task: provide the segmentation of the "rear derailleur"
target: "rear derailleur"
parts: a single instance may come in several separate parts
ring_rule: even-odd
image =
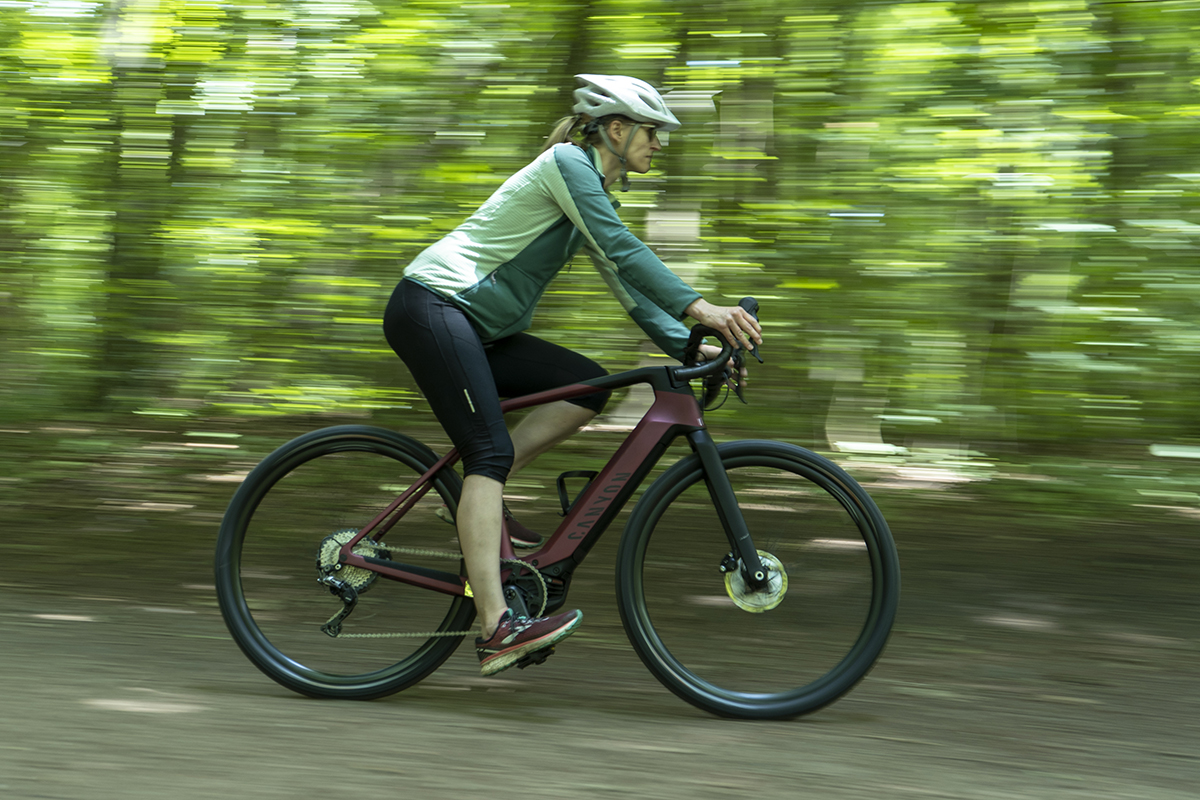
[[[318,583],[327,587],[331,593],[342,601],[343,606],[337,613],[321,626],[321,631],[331,637],[337,638],[341,632],[342,623],[354,609],[358,601],[359,593],[349,582],[339,580],[331,575],[325,575],[318,578]]]

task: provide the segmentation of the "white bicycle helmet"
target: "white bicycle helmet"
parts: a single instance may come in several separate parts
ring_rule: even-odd
[[[659,93],[646,82],[632,77],[615,75],[580,74],[575,76],[583,85],[574,92],[575,104],[572,110],[577,114],[586,114],[597,119],[608,115],[619,114],[635,121],[654,125],[659,131],[668,132],[679,128],[681,124],[668,108]]]
[[[618,159],[622,166],[621,179],[623,192],[630,188],[624,152],[618,152],[613,146],[605,129],[597,124],[599,119],[613,115],[620,115],[633,120],[636,124],[626,140],[626,152],[640,125],[653,125],[656,131],[664,133],[680,128],[680,123],[668,108],[659,93],[646,82],[632,77],[615,75],[580,74],[575,76],[583,85],[574,92],[576,102],[573,108],[574,114],[591,116],[592,120],[584,130],[598,130],[605,145]]]

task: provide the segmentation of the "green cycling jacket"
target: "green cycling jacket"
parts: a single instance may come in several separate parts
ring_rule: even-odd
[[[681,280],[621,222],[614,209],[619,205],[605,190],[599,154],[568,143],[553,146],[503,184],[478,210],[454,230],[419,254],[404,272],[405,278],[415,280],[447,298],[466,313],[485,343],[528,329],[536,306],[550,281],[581,248],[587,251],[601,275],[632,318],[666,354],[682,359],[688,331],[681,322],[686,308],[701,295]]]

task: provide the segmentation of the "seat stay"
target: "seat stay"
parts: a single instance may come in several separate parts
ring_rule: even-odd
[[[452,448],[448,453],[439,460],[373,519],[340,548],[339,563],[348,563],[353,550],[363,538],[373,533],[372,539],[377,542],[433,487],[433,480],[441,471],[457,462],[459,458],[458,450]],[[363,564],[355,564],[366,569],[371,569]]]

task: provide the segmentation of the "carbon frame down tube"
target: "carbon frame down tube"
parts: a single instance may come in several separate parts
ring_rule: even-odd
[[[575,563],[564,567],[568,572],[580,563],[677,436],[703,430],[703,421],[698,404],[692,392],[655,388],[655,402],[577,501],[543,549],[527,560],[534,565],[556,565],[569,559]],[[551,566],[547,571],[551,576],[560,574],[563,570]]]

